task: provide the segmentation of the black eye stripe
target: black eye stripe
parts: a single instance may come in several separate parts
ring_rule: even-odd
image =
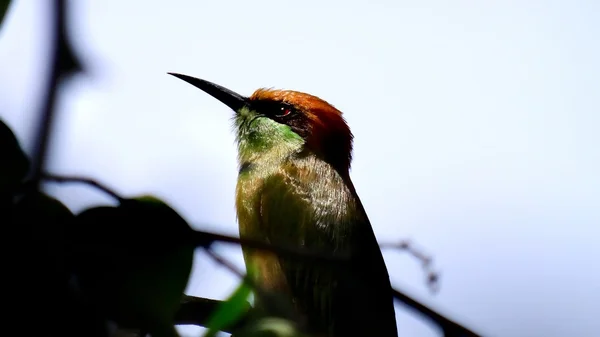
[[[292,115],[296,110],[294,106],[290,104],[282,102],[270,101],[256,101],[252,103],[254,110],[269,117],[280,118]]]
[[[297,109],[296,109],[294,105],[283,102],[280,102],[268,100],[256,100],[251,102],[250,108],[260,115],[256,117],[267,117],[279,123],[288,125],[291,129],[306,140],[310,132],[310,123],[307,119],[307,116]]]

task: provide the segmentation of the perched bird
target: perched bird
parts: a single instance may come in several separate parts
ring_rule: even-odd
[[[387,269],[369,220],[349,175],[352,153],[353,136],[340,111],[322,99],[306,93],[288,90],[259,89],[247,98],[219,85],[182,74],[168,73],[195,86],[222,102],[235,112],[234,121],[238,150],[239,173],[236,190],[236,207],[240,237],[261,240],[272,243],[316,249],[331,252],[345,252],[351,255],[350,262],[339,268],[242,247],[246,264],[256,266],[256,281],[266,289],[281,292],[289,296],[293,305],[302,316],[310,330],[314,335],[336,337],[362,336],[385,337],[397,336],[397,331],[391,286]],[[257,307],[261,305],[258,297],[255,303]]]

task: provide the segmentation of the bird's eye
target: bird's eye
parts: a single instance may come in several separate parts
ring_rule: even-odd
[[[285,105],[281,105],[283,106],[280,106],[276,115],[279,117],[283,117],[287,116],[293,112],[293,108],[292,107]]]

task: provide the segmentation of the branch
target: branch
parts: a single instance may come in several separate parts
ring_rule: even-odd
[[[50,69],[46,92],[41,110],[41,120],[38,128],[36,144],[34,149],[32,171],[32,179],[36,188],[38,187],[41,179],[41,173],[45,163],[46,155],[50,133],[54,115],[54,109],[60,74],[60,57],[62,45],[59,42],[64,31],[64,27],[65,5],[64,0],[54,0],[52,8],[50,21],[52,26],[49,30],[52,35],[50,39],[54,41],[50,46],[50,53],[49,57]]]
[[[184,295],[180,308],[175,317],[175,325],[195,325],[204,327],[207,325],[210,318],[213,313],[224,301]],[[250,311],[252,308],[249,302],[248,304],[248,312],[241,319],[237,320],[234,324],[223,329],[222,332],[231,333],[245,325],[247,323]]]
[[[56,98],[59,86],[59,82],[63,76],[71,74],[81,70],[80,63],[75,56],[67,39],[66,8],[66,0],[53,0],[53,5],[50,10],[51,14],[50,40],[52,41],[48,58],[50,66],[49,76],[47,80],[47,85],[40,113],[40,122],[38,127],[37,138],[34,144],[32,163],[32,168],[30,174],[31,179],[36,189],[38,188],[42,178],[42,172],[44,168],[46,160],[49,141],[55,114]]]
[[[286,256],[313,260],[331,263],[347,262],[351,255],[347,253],[334,253],[298,247],[292,247],[250,239],[245,239],[202,231],[194,230],[192,234],[185,238],[190,240],[196,247],[209,247],[215,242],[221,242],[241,245],[252,248],[271,252]],[[46,173],[42,173],[41,178],[47,181],[59,183],[81,183],[98,189],[120,202],[126,199],[107,186],[93,179],[80,176],[65,176]],[[439,278],[437,274],[430,270],[432,258],[415,248],[409,241],[404,240],[399,243],[386,243],[379,245],[384,249],[388,248],[403,250],[408,252],[414,257],[421,261],[423,267],[428,275],[428,279],[431,287],[435,286]]]
[[[410,309],[425,317],[440,328],[444,334],[444,337],[480,337],[482,336],[465,327],[445,317],[441,314],[422,304],[399,290],[393,289],[393,295],[395,299],[403,304]],[[181,306],[175,318],[175,324],[191,324],[205,327],[212,312],[223,302],[221,301],[185,295],[181,303]],[[234,325],[223,330],[224,332],[231,333],[243,326],[246,322],[252,311],[250,305],[247,314],[237,321]]]
[[[430,308],[422,304],[405,294],[393,288],[393,292],[394,298],[416,312],[427,318],[439,327],[443,332],[445,337],[480,337],[482,336],[447,318]]]
[[[394,298],[412,310],[427,318],[440,328],[443,332],[445,337],[480,337],[482,336],[465,327],[447,318],[430,308],[420,303],[406,294],[398,290],[393,289]],[[175,320],[175,324],[191,324],[201,326],[206,326],[209,318],[212,313],[223,301],[184,295],[179,311],[176,316]],[[229,333],[243,326],[246,322],[252,310],[248,303],[248,313],[232,326],[222,331]]]
[[[213,233],[202,231],[194,230],[192,234],[187,238],[194,244],[199,247],[209,247],[215,242],[220,242],[236,244],[259,250],[263,250],[290,257],[308,259],[328,263],[347,263],[350,258],[350,254],[340,253],[333,253],[313,249],[292,247],[250,239],[246,239]]]
[[[392,288],[393,295],[396,300],[402,303],[409,308],[426,317],[440,328],[443,332],[445,337],[481,337],[481,336],[461,325],[445,317],[441,314],[426,306],[420,303],[406,294],[396,289]],[[231,271],[242,279],[246,279],[245,275],[227,260],[217,255],[209,249],[206,249],[207,253],[216,261]],[[248,284],[253,287],[255,291],[262,292],[254,283]],[[402,249],[409,249],[409,244],[405,243]],[[265,292],[262,296],[268,295]],[[279,303],[274,303],[275,305]]]

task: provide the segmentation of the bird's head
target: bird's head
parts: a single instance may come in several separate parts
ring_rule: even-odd
[[[279,153],[284,155],[292,151],[311,151],[341,172],[347,172],[350,167],[352,152],[352,134],[340,111],[325,101],[315,96],[305,93],[290,90],[258,89],[248,97],[243,96],[221,86],[208,81],[184,75],[173,73],[168,73],[191,84],[209,94],[231,108],[235,113],[234,119],[237,135],[240,163],[251,161],[267,153]]]

